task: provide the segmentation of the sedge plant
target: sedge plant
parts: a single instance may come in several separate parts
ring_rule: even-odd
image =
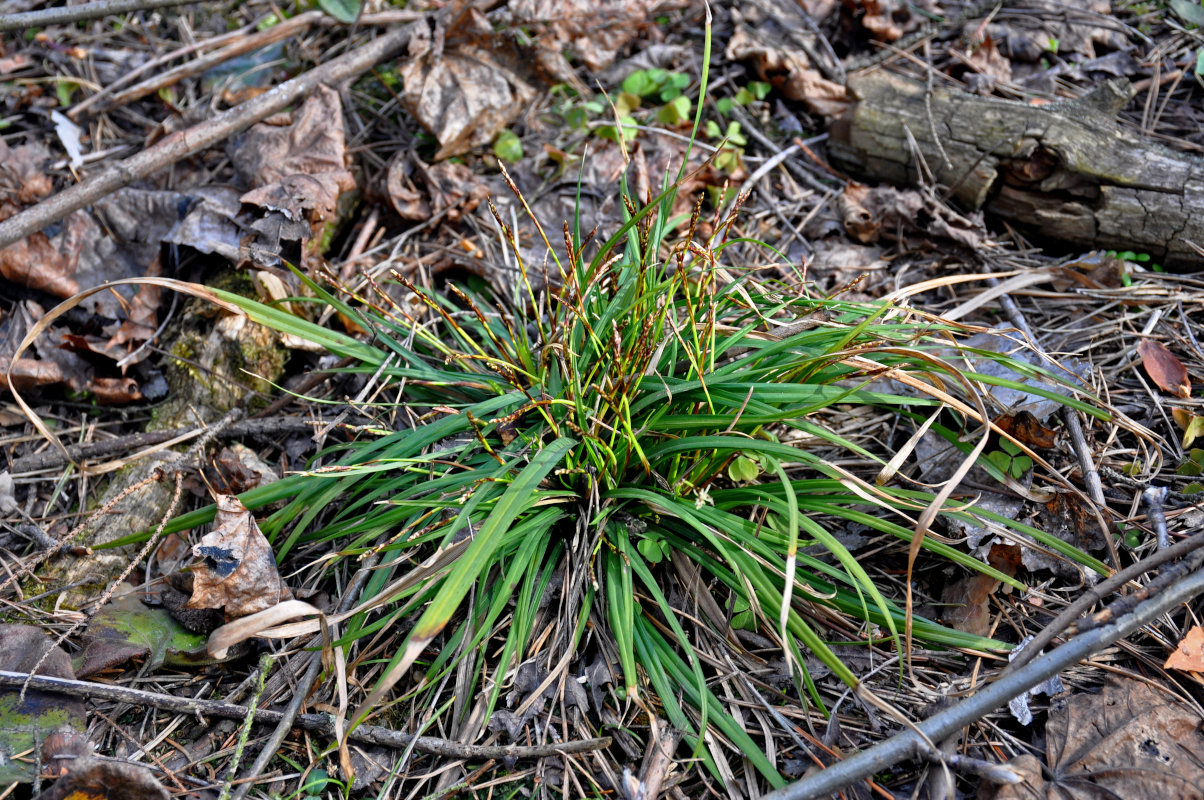
[[[525,261],[515,231],[496,219],[520,277],[514,289],[426,291],[400,276],[370,296],[340,295],[305,278],[312,295],[369,334],[356,338],[230,293],[213,291],[255,321],[320,345],[378,383],[400,423],[364,427],[355,439],[321,455],[326,464],[241,495],[247,508],[277,507],[259,523],[281,559],[321,548],[324,568],[371,555],[381,560],[363,592],[372,607],[347,620],[339,643],[392,641],[369,696],[349,721],[353,726],[399,697],[480,726],[498,710],[503,688],[533,658],[553,683],[589,651],[615,668],[615,702],[660,716],[684,734],[701,767],[717,778],[732,770],[717,763],[733,748],[773,787],[784,784],[780,771],[711,689],[716,667],[698,648],[735,643],[734,627],[755,630],[780,648],[800,700],[824,708],[823,693],[806,665],[817,659],[841,682],[856,687],[859,678],[833,651],[830,641],[889,642],[902,652],[905,633],[928,645],[991,650],[1002,644],[913,617],[904,597],[889,596],[835,534],[838,525],[857,524],[1022,589],[1022,584],[921,531],[947,517],[1013,528],[1095,570],[1104,565],[1041,531],[972,508],[916,485],[872,479],[894,471],[889,458],[821,423],[829,414],[886,412],[925,423],[1000,481],[1010,477],[982,453],[989,432],[970,397],[983,384],[1009,381],[959,370],[946,357],[959,329],[900,307],[813,296],[798,285],[773,284],[725,263],[734,211],[699,237],[697,210],[687,221],[671,216],[681,175],[643,204],[624,190],[626,216],[615,234],[599,244],[574,221],[555,248],[541,228],[546,257],[538,264]],[[1025,377],[1050,378],[1045,370],[983,351]],[[213,515],[205,509],[176,519],[171,531],[196,526]],[[1094,414],[1093,407],[1050,390],[1047,395]],[[454,675],[455,698],[440,695]]]
[[[404,633],[353,723],[382,707],[409,672],[402,696],[432,695],[454,671],[490,717],[513,671],[538,654],[549,670],[575,664],[584,641],[618,665],[618,698],[652,707],[685,733],[704,767],[718,777],[720,749],[701,747],[707,726],[741,752],[770,785],[781,785],[780,773],[709,688],[713,672],[696,650],[700,624],[718,641],[731,641],[732,623],[758,630],[781,647],[802,695],[823,708],[823,697],[806,666],[810,654],[851,687],[859,678],[831,649],[829,639],[887,640],[900,650],[908,612],[898,597],[889,597],[834,534],[835,525],[854,523],[910,543],[920,516],[936,502],[937,518],[983,519],[990,516],[895,481],[880,485],[871,479],[887,459],[819,422],[838,409],[881,410],[918,419],[942,415],[934,430],[975,459],[974,444],[950,420],[973,432],[970,406],[955,399],[952,386],[1004,380],[965,374],[934,354],[948,351],[955,329],[886,304],[844,302],[757,280],[723,266],[725,219],[705,241],[669,219],[674,186],[640,209],[630,200],[621,230],[587,256],[589,237],[566,226],[563,251],[545,265],[524,264],[514,232],[501,227],[522,275],[516,292],[506,298],[452,286],[445,294],[426,291],[398,276],[394,287],[416,303],[395,303],[388,292],[355,301],[310,283],[314,295],[371,334],[359,340],[232,294],[222,296],[256,321],[320,344],[393,391],[409,413],[395,429],[370,429],[344,447],[333,466],[314,469],[241,495],[250,509],[285,502],[260,523],[282,561],[299,548],[319,545],[331,554],[326,563],[378,553],[383,560],[364,592],[379,595],[378,609],[349,619],[341,642]],[[915,617],[910,633],[928,645],[988,649],[1002,645]],[[1022,584],[935,538],[917,543],[929,552],[1022,589]],[[700,622],[672,599],[671,582],[687,575],[710,613]],[[992,517],[1095,569],[1104,566],[1053,537],[1004,518]],[[174,530],[198,524],[209,512],[199,511],[176,520]],[[1001,480],[1008,478],[984,455],[977,462]],[[1041,369],[1013,362],[1015,371],[1037,375]]]

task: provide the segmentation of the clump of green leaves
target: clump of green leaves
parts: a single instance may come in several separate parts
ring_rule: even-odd
[[[1033,467],[1033,460],[1028,456],[1023,454],[1019,446],[1010,439],[1002,438],[999,443],[1001,449],[987,453],[986,458],[1005,474],[1009,474],[1014,478],[1019,479]]]

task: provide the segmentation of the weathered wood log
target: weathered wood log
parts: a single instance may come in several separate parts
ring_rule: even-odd
[[[1204,248],[1204,159],[1170,150],[1118,126],[1114,116],[1134,94],[1124,78],[1108,81],[1081,99],[1042,106],[975,96],[939,87],[929,93],[923,84],[879,72],[851,78],[849,86],[857,101],[830,129],[830,156],[834,164],[852,174],[908,186],[921,180],[917,152],[935,179],[963,204],[998,216],[1041,239],[1079,247],[1096,247],[1149,253],[1155,262],[1177,267],[1204,268],[1204,255],[1191,244]]]

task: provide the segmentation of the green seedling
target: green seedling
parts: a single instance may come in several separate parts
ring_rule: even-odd
[[[1022,454],[1021,448],[1009,439],[1000,439],[1000,445],[1001,449],[987,453],[986,457],[1001,471],[1017,479],[1023,476],[1033,465],[1032,458]]]

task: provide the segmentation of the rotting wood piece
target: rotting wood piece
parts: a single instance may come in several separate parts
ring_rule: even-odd
[[[1112,79],[1080,99],[1043,106],[975,96],[941,87],[930,93],[922,83],[879,72],[850,79],[849,87],[857,101],[831,126],[829,146],[833,163],[851,173],[901,185],[918,184],[921,174],[908,134],[937,181],[963,204],[995,214],[1044,239],[1082,247],[1100,247],[1149,253],[1155,262],[1178,267],[1203,268],[1204,256],[1189,243],[1204,246],[1204,159],[1164,148],[1118,126],[1114,116],[1134,94],[1126,79]]]

